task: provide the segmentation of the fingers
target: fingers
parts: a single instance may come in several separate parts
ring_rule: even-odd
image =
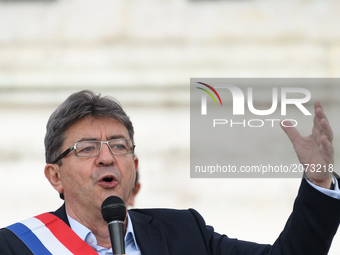
[[[318,144],[320,152],[321,152],[324,159],[330,163],[333,163],[334,152],[334,148],[332,144],[333,138],[334,138],[332,130],[327,118],[319,101],[315,101],[315,112],[314,123],[313,132],[312,132],[317,144]]]
[[[325,135],[330,142],[332,142],[334,137],[333,134],[333,132],[329,124],[328,120],[324,119],[322,119],[320,123],[321,123],[322,133],[322,135]]]
[[[297,141],[295,140],[301,137],[301,136],[298,130],[294,127],[293,126],[291,122],[288,121],[284,121],[290,124],[289,125],[283,126],[281,122],[280,126],[281,124],[281,127],[287,135],[292,143],[294,143],[294,141]]]
[[[308,137],[314,140],[318,147],[325,147],[325,152],[328,156],[332,154],[329,154],[333,149],[332,143],[333,139],[333,133],[328,121],[327,117],[324,112],[320,102],[316,101],[314,106],[315,108],[314,125],[312,130],[312,134]],[[281,127],[285,132],[293,144],[302,138],[299,132],[290,122],[286,120],[287,125],[283,126],[281,123]]]
[[[324,159],[330,164],[334,163],[334,148],[331,141],[329,141],[327,137],[324,135],[323,135],[320,140],[320,150]]]
[[[314,122],[313,135],[315,135],[320,136],[325,135],[329,141],[333,141],[334,135],[333,137],[333,132],[329,124],[327,117],[324,112],[322,107],[319,101],[316,101],[315,106],[315,113]]]

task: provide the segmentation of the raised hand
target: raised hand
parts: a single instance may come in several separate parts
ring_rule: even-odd
[[[313,183],[321,187],[327,188],[331,188],[334,159],[334,150],[332,142],[333,140],[333,133],[327,118],[319,101],[314,104],[315,110],[314,123],[311,136],[306,137],[302,137],[299,132],[295,127],[287,127],[281,126],[293,144],[295,151],[301,164],[305,166],[306,177]]]

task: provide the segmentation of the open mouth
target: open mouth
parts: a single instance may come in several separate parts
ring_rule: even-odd
[[[103,177],[99,180],[99,184],[104,187],[106,188],[110,188],[114,187],[117,183],[117,182],[116,178],[112,175],[107,175]]]
[[[115,179],[112,177],[106,177],[101,180],[104,182],[111,182]]]

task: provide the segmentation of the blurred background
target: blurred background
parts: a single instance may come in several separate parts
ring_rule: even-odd
[[[0,0],[0,204],[0,228],[12,223],[43,212],[56,210],[63,202],[44,177],[44,144],[45,126],[49,116],[57,106],[73,92],[83,89],[91,89],[98,93],[114,96],[119,100],[134,123],[136,134],[136,152],[140,159],[140,173],[141,189],[136,199],[135,207],[148,207],[195,208],[203,215],[207,223],[214,226],[217,232],[224,233],[231,237],[263,243],[272,243],[277,238],[290,214],[301,179],[190,179],[190,101],[189,86],[191,77],[250,78],[254,77],[289,78],[309,77],[336,78],[340,73],[340,29],[338,17],[340,2],[336,0],[238,0],[142,0],[138,1],[124,0]],[[334,84],[311,88],[312,95],[319,96],[335,132],[336,162],[339,167],[340,125],[338,117],[340,86]],[[290,142],[282,131],[276,129],[277,156],[282,158],[282,153],[287,153],[287,160],[297,160]],[[245,151],[244,160],[249,166],[253,159],[265,158],[269,152],[263,144],[264,136],[259,150]],[[335,237],[329,254],[334,255],[340,253],[340,234]],[[303,135],[309,135],[312,123],[298,127]],[[309,110],[314,111],[311,104]],[[237,141],[232,146],[238,146]]]

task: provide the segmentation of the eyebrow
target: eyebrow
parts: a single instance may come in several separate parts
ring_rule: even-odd
[[[130,139],[128,136],[128,138],[122,135],[115,135],[111,136],[107,139],[109,140],[122,138],[126,139]]]
[[[96,138],[90,137],[92,138],[88,137],[84,137],[82,138],[76,142],[89,141],[101,141]],[[126,139],[131,139],[129,138],[124,137],[126,136],[120,135],[113,135],[109,137],[108,140],[117,139],[123,138]]]
[[[97,141],[99,140],[95,138],[91,138],[85,137],[83,138],[82,138],[76,142],[79,143],[77,142],[87,141]]]

